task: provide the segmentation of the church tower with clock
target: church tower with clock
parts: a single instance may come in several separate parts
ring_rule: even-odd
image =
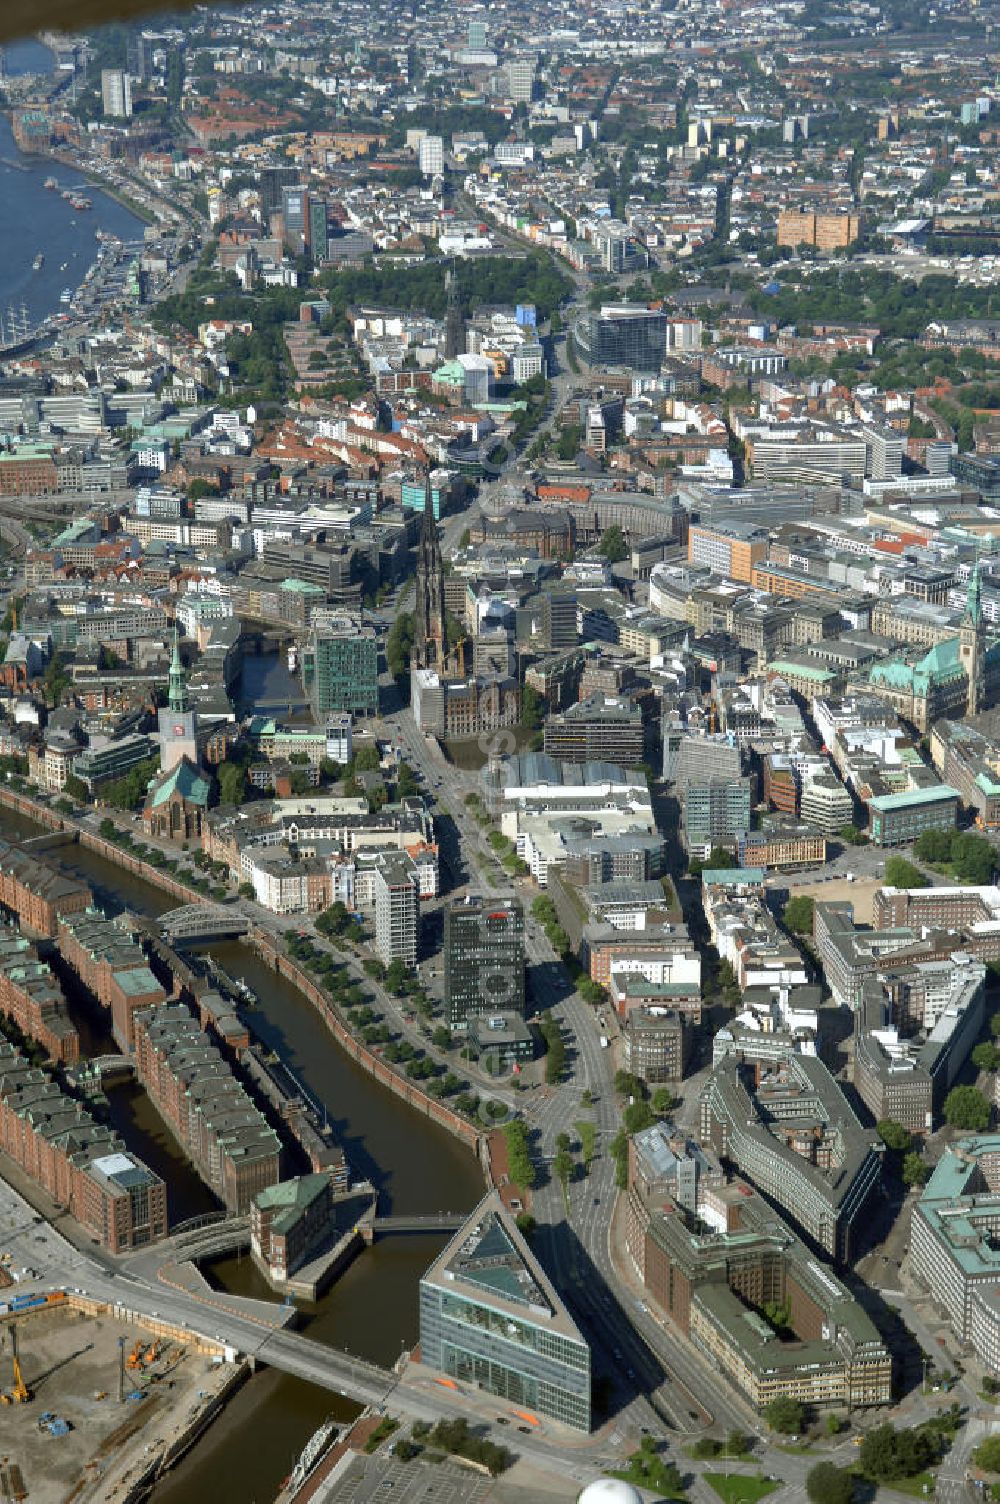
[[[197,767],[200,761],[197,740],[197,714],[190,706],[184,669],[180,654],[178,634],[175,625],[168,685],[168,705],[158,711],[158,723],[161,772],[169,771],[185,758]]]

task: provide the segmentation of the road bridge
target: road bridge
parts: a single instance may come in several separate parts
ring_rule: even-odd
[[[250,927],[248,918],[238,909],[215,904],[188,904],[169,911],[160,917],[160,922],[165,938],[174,946],[216,939],[237,938],[246,934]]]

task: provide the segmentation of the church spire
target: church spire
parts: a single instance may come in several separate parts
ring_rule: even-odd
[[[977,556],[968,586],[965,619],[977,628],[981,625],[981,581],[979,560]]]
[[[189,708],[186,678],[180,652],[178,630],[175,622],[173,633],[172,652],[168,685],[168,705],[171,712],[177,714],[186,714]]]

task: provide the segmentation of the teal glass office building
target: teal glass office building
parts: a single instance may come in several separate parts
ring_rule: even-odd
[[[529,1250],[498,1195],[492,1192],[478,1207],[420,1281],[420,1361],[441,1374],[510,1402],[517,1408],[556,1420],[574,1429],[589,1433],[591,1421],[590,1348]]]

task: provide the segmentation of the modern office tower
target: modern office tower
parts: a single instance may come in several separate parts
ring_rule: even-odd
[[[548,1416],[579,1431],[590,1432],[590,1349],[561,1299],[529,1249],[497,1192],[488,1194],[428,1270],[420,1282],[420,1359],[425,1366],[538,1414]]]
[[[104,69],[101,76],[103,114],[107,117],[129,118],[132,114],[131,80],[123,69]]]
[[[487,45],[487,29],[485,21],[477,20],[470,20],[468,24],[467,37],[467,45],[470,51],[483,51]]]
[[[153,37],[148,34],[138,31],[129,35],[126,46],[126,70],[131,78],[141,82],[149,76],[152,70]]]
[[[732,846],[740,832],[749,829],[752,800],[750,778],[726,779],[709,778],[702,781],[691,779],[684,790],[682,800],[684,839],[689,852],[720,846]]]
[[[375,630],[356,617],[318,609],[311,619],[309,636],[303,652],[303,683],[317,720],[323,722],[330,712],[350,712],[356,714],[375,715],[378,708],[378,645]]]
[[[281,210],[284,221],[285,242],[296,250],[304,246],[308,225],[309,200],[306,191],[298,185],[282,188],[281,199]]]
[[[283,209],[282,193],[285,188],[293,187],[299,180],[299,170],[293,167],[266,167],[261,170],[259,177],[262,216],[266,227],[271,214]]]
[[[444,147],[443,138],[438,135],[425,135],[421,141],[419,147],[419,166],[421,173],[429,177],[438,176],[444,173]]]
[[[329,252],[328,212],[326,199],[311,196],[308,203],[308,217],[307,221],[309,246],[314,263],[327,259]]]
[[[523,1017],[525,1009],[525,951],[523,911],[518,898],[469,895],[451,903],[445,911],[444,948],[444,985],[449,1028],[464,1030],[473,1016],[513,1012]]]
[[[592,364],[620,366],[641,371],[659,371],[666,353],[667,329],[667,316],[665,312],[634,305],[606,305],[596,313],[581,318],[576,325],[576,338],[586,359]]]
[[[518,57],[510,60],[506,66],[509,98],[516,103],[532,101],[535,78],[535,59],[531,57]]]
[[[375,947],[379,957],[387,966],[398,959],[411,967],[416,964],[418,935],[419,905],[418,881],[412,859],[404,852],[390,851],[381,856],[374,877],[375,921]]]

